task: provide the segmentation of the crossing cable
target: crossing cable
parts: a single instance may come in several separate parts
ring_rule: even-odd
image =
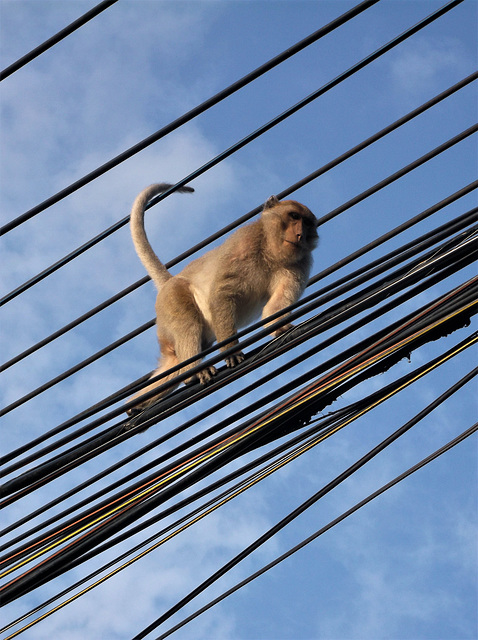
[[[104,0],[97,5],[41,44],[7,67],[0,72],[0,82],[21,68],[71,34],[110,6],[119,0]]]
[[[424,459],[395,478],[336,518],[294,547],[243,580],[192,614],[160,636],[157,640],[165,638],[236,591],[275,566],[335,526],[380,495],[454,447],[478,430],[478,422],[474,425]],[[10,640],[48,617],[90,590],[100,583],[99,579],[95,584],[91,585],[29,623],[5,639]],[[13,621],[0,630],[2,632],[6,631],[38,612],[75,588],[85,582],[80,581],[71,587],[51,598],[27,613]],[[109,575],[101,579],[102,582],[110,577]],[[122,566],[115,573],[120,570],[127,567]]]
[[[412,380],[416,379],[417,373],[419,370],[421,376],[424,371],[429,371],[432,364],[428,363],[427,365],[424,365],[415,372],[408,374],[402,378],[399,382],[399,386],[402,385],[404,380]],[[455,348],[450,351],[456,353],[466,347],[464,345],[466,344],[467,346],[477,339],[476,333],[475,336],[470,341],[465,341],[459,345],[459,348]],[[394,385],[390,385],[386,389],[371,395],[374,398],[381,394],[387,395],[389,393],[388,388]],[[437,366],[437,363],[442,362],[444,357],[440,356],[433,361],[433,367]],[[323,408],[324,402],[322,401],[319,407],[315,406],[311,412],[315,412],[319,409]],[[264,420],[260,417],[259,422],[255,418],[252,424],[256,426]],[[247,433],[248,428],[250,434],[250,426],[248,427],[241,427],[242,433]],[[223,439],[218,440],[219,444],[223,444],[225,442],[230,441],[230,437],[225,440]],[[305,397],[303,393],[297,395],[296,393],[295,398]],[[337,393],[341,395],[343,394],[342,388],[339,388]],[[274,415],[269,412],[264,415],[267,416]],[[350,386],[355,386],[356,383],[354,383]],[[288,401],[289,406],[291,406],[290,401]],[[286,406],[283,402],[282,407]],[[191,459],[195,459],[190,457],[189,462]],[[254,437],[255,441],[256,439],[255,435]],[[144,488],[144,484],[141,486]],[[237,435],[237,432],[234,433]],[[178,468],[177,466],[174,468]],[[111,505],[111,501],[109,504]],[[328,402],[324,403],[327,404]]]
[[[17,597],[29,591],[47,580],[57,576],[64,572],[68,566],[65,563],[68,557],[72,555],[72,550],[70,549],[61,554],[61,558],[56,558],[46,566],[39,566],[27,572],[29,575],[33,570],[38,579],[35,581],[35,576],[27,578],[27,581],[34,579],[34,584],[30,584],[29,588],[25,583],[25,574],[16,578],[10,583],[2,588],[6,596],[6,603]],[[421,373],[414,372],[400,380],[408,379],[406,383],[399,383],[394,390],[389,393],[388,389],[394,386],[390,385],[386,389],[386,393],[376,392],[370,396],[374,398],[374,404],[370,407],[366,407],[361,411],[360,415],[376,406],[395,393],[417,379],[417,376],[420,377],[448,359],[454,355],[455,355],[478,340],[477,334],[471,337],[450,350],[445,354],[436,358],[430,363],[423,365],[417,370]],[[324,438],[320,436],[311,441],[304,447],[303,447],[297,455],[299,455],[314,446]],[[84,547],[85,543],[80,540],[79,545]],[[397,439],[392,436],[390,441]],[[210,465],[212,463],[206,463],[206,466]],[[141,515],[138,511],[138,518]],[[100,537],[105,538],[104,534]],[[364,404],[360,402],[356,404]],[[316,409],[312,409],[312,411],[316,411]],[[333,431],[337,431],[336,427]],[[160,502],[164,502],[163,498]],[[57,569],[58,565],[62,565]],[[287,460],[290,461],[291,457]],[[144,506],[142,510],[144,512]],[[252,437],[257,437],[253,435]],[[44,563],[39,564],[44,565]]]
[[[182,599],[132,639],[139,640],[145,637],[221,577],[289,524],[342,482],[363,466],[386,447],[390,439],[394,440],[409,428],[409,422],[399,430],[383,441],[368,453],[303,503],[243,550]]]
[[[475,307],[477,303],[476,300],[476,284],[473,284],[476,282],[476,278],[470,281],[469,283],[458,288],[456,291],[460,291],[464,287],[469,287],[470,285],[473,287],[468,295],[468,301],[465,305],[465,302],[462,303],[458,297],[454,307],[458,306],[458,313],[462,313],[468,309],[468,315],[464,317],[469,317],[470,313],[472,316],[476,311]],[[301,384],[309,378],[318,374],[321,370],[325,370],[324,369],[323,365],[319,365],[308,374],[305,375],[296,380],[296,384]],[[57,476],[59,471],[52,476],[45,478],[46,469],[45,465],[41,466],[38,474],[42,481],[36,483],[36,486],[41,486],[41,485]],[[79,453],[82,449],[77,448],[76,452],[76,456],[73,454],[74,462],[70,463],[69,468],[71,468],[80,462]],[[4,488],[4,494],[6,490],[6,487],[10,487],[9,491],[13,490],[13,489],[18,483],[18,479],[7,484]],[[433,305],[434,306],[428,308],[432,308],[438,305],[444,303],[440,302],[443,298],[439,298]],[[411,320],[413,320],[413,317],[420,317],[424,312],[419,312],[418,316],[411,314]],[[25,482],[25,478],[32,474],[27,474],[22,477],[22,482]],[[396,322],[394,326],[396,327],[400,327],[400,322]],[[15,499],[22,496],[17,494],[14,498]],[[95,456],[98,452],[97,451],[93,453]],[[450,311],[451,312],[455,313],[452,308]],[[440,322],[444,322],[443,317]],[[35,487],[30,487],[29,491]],[[83,461],[86,459],[83,455]],[[270,401],[269,397],[266,401]],[[171,437],[169,433],[167,437]],[[470,259],[469,254],[467,259]],[[156,418],[156,423],[159,418]],[[284,393],[283,389],[281,393]],[[22,495],[25,492],[21,492]],[[11,502],[8,499],[7,502]],[[427,313],[430,314],[429,310]],[[407,323],[411,321],[407,321],[406,325]],[[65,470],[63,468],[63,473]],[[449,329],[446,330],[449,331]]]
[[[372,265],[367,265],[357,271],[361,272],[369,270],[368,278],[374,277],[379,274],[395,265],[405,258],[420,252],[432,244],[433,237],[431,232],[428,233],[405,246],[402,250],[403,255],[403,249],[407,249],[407,254],[400,256],[398,249],[383,257],[373,262]],[[49,453],[59,446],[61,446],[82,434],[78,433],[77,435],[71,434],[50,446],[7,468],[1,475],[7,475],[24,464],[29,463],[40,457]],[[313,308],[330,301],[334,297],[351,289],[363,283],[367,278],[363,277],[358,279],[354,278],[355,273],[342,279],[338,284],[343,282],[343,286],[336,291],[334,296],[326,296],[316,300]],[[340,320],[340,311],[342,304],[349,308],[352,302],[346,301],[328,309],[327,315],[335,327]],[[394,275],[395,280],[399,279],[413,268],[413,264],[417,265],[427,260],[426,256],[422,256],[413,263],[407,265]],[[445,233],[447,227],[451,227],[452,231],[457,226],[459,221],[455,221],[452,223],[448,223],[438,229],[444,231],[436,237],[435,241],[443,237],[447,237],[448,233]],[[372,287],[372,290],[376,290],[380,291],[389,278],[387,278]],[[469,230],[460,236],[461,238],[460,242],[464,242],[468,236],[472,238],[473,230]],[[469,249],[464,250],[473,260],[473,252]],[[248,392],[248,387],[239,393],[240,396]],[[425,287],[431,286],[431,280],[426,280]],[[472,210],[471,217],[476,219],[476,211]],[[441,246],[440,250],[443,254],[447,244]],[[361,307],[357,307],[353,313],[359,313]],[[395,259],[390,260],[390,255],[398,255]],[[428,255],[433,256],[436,254],[436,249]],[[367,292],[359,294],[363,299]],[[326,329],[326,325],[323,325],[322,319],[322,331]],[[45,476],[45,471],[41,470],[40,475]],[[450,247],[459,240],[454,239]],[[407,296],[416,295],[413,291]],[[373,271],[369,271],[371,266],[375,267]],[[280,368],[277,372],[282,372],[284,368]],[[422,238],[428,239],[428,241],[423,242]],[[403,280],[401,287],[406,286]],[[324,291],[319,291],[317,295],[322,294]],[[295,361],[291,361],[292,367]],[[310,306],[307,311],[312,310]],[[379,312],[384,313],[385,309]],[[301,355],[305,358],[305,353]],[[259,355],[263,350],[261,348]],[[257,358],[257,356],[249,356],[253,357]],[[420,289],[422,291],[423,285]],[[315,331],[314,335],[318,332]],[[221,407],[223,403],[220,403]]]
[[[380,1],[378,0],[365,0],[326,25],[271,59],[248,74],[186,113],[96,169],[67,187],[0,228],[0,237],[48,208],[134,155],[188,122],[289,58]],[[443,8],[437,18],[464,0],[458,0]],[[430,16],[429,23],[434,20]]]
[[[102,497],[106,491],[110,492],[143,474],[147,471],[184,451],[189,447],[200,442],[220,431],[233,422],[242,418],[271,402],[290,390],[290,385],[284,385],[282,388],[259,401],[236,413],[234,417],[229,418],[191,438],[185,443],[178,446],[166,454],[156,459],[110,485],[106,490],[102,490],[30,530],[29,535],[36,533],[58,519],[62,518]],[[137,451],[57,498],[13,524],[2,532],[3,535],[24,524],[34,518],[97,481],[165,441],[169,436],[160,438],[149,445]],[[407,299],[407,295],[403,294],[400,298],[389,302],[380,310],[372,313],[313,348],[303,354],[302,358],[296,358],[290,365],[295,366],[299,361],[307,359],[336,341],[355,331]],[[348,358],[353,356],[379,339],[380,333],[359,343],[356,347],[349,349],[315,369],[313,375],[319,375]],[[180,426],[182,431],[201,420],[223,406],[224,402]],[[1,546],[2,551],[20,541],[25,541],[26,533]],[[430,287],[430,281],[415,287],[414,296]],[[252,389],[250,387],[237,393],[231,398],[231,403]],[[261,384],[275,377],[275,372],[261,378],[258,382]],[[277,370],[277,375],[281,375],[287,367],[283,366]],[[400,324],[398,322],[387,329],[391,330]],[[420,315],[426,307],[416,313]],[[400,322],[408,322],[407,318]],[[305,381],[302,379],[296,383]]]
[[[321,291],[317,292],[313,297],[314,302],[305,309],[302,309],[300,313],[308,312],[329,301],[334,297],[345,292],[371,278],[394,266],[405,258],[420,252],[425,248],[430,245],[431,240],[423,242],[420,238],[407,245],[410,249],[390,261],[387,256],[375,261],[375,268],[367,273],[363,277],[355,278],[353,273],[346,278],[343,286],[336,288],[334,294],[320,298]],[[411,270],[419,266],[421,270],[427,270],[430,264],[429,259],[437,254],[437,249],[434,249],[426,255],[416,258],[414,262],[407,264],[394,274],[395,281],[401,281],[401,287],[407,286],[411,281],[409,276],[406,282],[403,279]],[[463,247],[461,251],[466,253],[469,259],[473,260],[473,252],[472,250],[474,241],[473,228],[457,237],[447,243],[441,245],[438,251],[443,253],[449,245],[450,249],[455,245]],[[38,452],[17,464],[5,469],[1,475],[5,476],[10,473],[21,465],[32,462],[36,458],[51,452],[53,449],[63,445],[73,438],[78,437],[75,434],[71,435],[58,441],[46,449]],[[343,305],[350,307],[352,302],[346,301],[328,309],[327,314],[334,326],[340,321],[340,310]],[[382,290],[384,286],[389,285],[390,279],[390,275],[377,283],[371,286],[371,290],[383,296]],[[249,356],[249,364],[259,365],[256,355],[253,357]],[[369,292],[366,290],[359,293],[359,298],[365,299],[369,297]],[[354,313],[358,313],[362,308],[357,306],[357,293],[354,298],[355,309]],[[471,249],[466,247],[465,243],[468,239],[472,241]],[[287,349],[295,346],[290,340]],[[471,217],[476,218],[476,211],[472,211]],[[326,328],[322,321],[322,332]],[[94,436],[93,441],[97,440],[97,436]],[[449,225],[453,228],[456,223]],[[262,348],[259,353],[263,353],[264,349]],[[449,234],[441,234],[446,237]],[[425,234],[425,236],[430,236],[430,234]],[[256,336],[250,340],[255,340]],[[45,475],[42,470],[41,475]],[[397,250],[391,253],[397,253]],[[275,355],[278,355],[277,349]],[[273,344],[278,341],[273,341]],[[299,339],[302,341],[303,337]]]
[[[382,137],[478,78],[478,72],[475,72],[392,124],[347,152],[338,158],[286,190],[277,195],[280,200],[290,193],[311,181],[326,171],[336,166]],[[0,306],[8,302],[18,295],[48,276],[103,240],[126,224],[129,219],[129,215],[122,219],[69,254],[18,287],[0,299]],[[214,166],[252,140],[250,136],[257,137],[265,132],[261,128],[214,158],[178,183],[170,190],[165,192],[152,201],[147,208],[159,202],[170,195],[173,191],[195,178]],[[245,222],[258,213],[262,207],[257,207],[207,239],[166,266],[173,266],[176,262],[189,256],[194,251],[206,245]],[[357,71],[353,67],[322,87],[318,92],[324,93]],[[128,293],[149,281],[149,276],[145,276],[128,288]],[[270,128],[279,123],[274,120],[264,126]],[[283,112],[278,118],[286,119],[291,113]],[[370,61],[365,57],[357,66],[367,61],[367,65]],[[316,92],[304,100],[316,98]],[[112,302],[120,298],[112,297]]]
[[[159,636],[155,640],[163,640],[174,633],[200,615],[251,582],[315,540],[367,504],[400,482],[453,448],[475,433],[478,429],[478,422],[440,448],[362,500],[320,529],[263,567],[229,589],[193,613]],[[35,624],[55,612],[61,607],[69,603],[71,599],[62,604],[29,624]],[[30,626],[26,626],[16,633],[20,633]],[[12,634],[10,638],[16,637]]]
[[[14,409],[47,390],[116,349],[146,330],[154,326],[155,320],[153,319],[125,335],[57,376],[44,383],[32,391],[26,394],[0,411],[0,416],[4,415]],[[376,186],[377,190],[388,184],[428,161],[478,131],[478,124],[470,127],[416,160],[380,183]],[[357,200],[353,199],[353,204],[356,204]],[[363,197],[359,196],[357,198],[363,199]]]
[[[43,608],[51,604],[73,590],[84,584],[89,580],[97,576],[130,556],[175,528],[194,517],[194,524],[197,520],[196,516],[206,511],[205,516],[212,511],[211,507],[219,502],[221,507],[226,501],[225,499],[229,494],[233,498],[246,489],[256,483],[256,479],[260,480],[264,478],[264,469],[253,474],[225,492],[197,508],[191,513],[181,518],[177,522],[154,534],[131,549],[91,573],[64,590],[11,623],[0,631],[3,632],[41,610]],[[167,540],[162,540],[150,547],[143,552],[108,574],[62,603],[49,612],[48,612],[32,623],[33,624],[53,613],[92,589],[119,572],[129,566],[134,562],[148,554]],[[228,478],[224,478],[221,482],[223,485],[256,467],[272,458],[276,457],[277,453],[283,453],[287,448],[291,449],[300,439],[295,437],[291,443],[287,444],[282,444],[273,451],[263,455],[257,460],[251,463],[246,464],[243,468],[229,474]],[[478,371],[476,368],[449,389],[436,400],[423,410],[419,415],[414,418],[417,422],[423,419],[424,417],[457,391],[472,378]],[[194,501],[221,485],[216,481],[210,488],[203,489],[196,494]],[[383,396],[389,394],[393,395],[393,384],[388,386],[386,392],[376,392],[368,397],[376,399],[381,395]],[[370,400],[366,399],[354,405],[366,407]],[[423,374],[417,371],[412,381],[414,381]],[[187,499],[180,502],[180,504],[186,503],[190,504],[193,500]],[[405,378],[400,378],[401,381],[397,381],[399,386],[405,383]],[[397,438],[405,432],[401,433],[395,432]],[[307,439],[307,435],[300,437],[303,441]],[[281,467],[271,468],[271,473]],[[386,446],[390,445],[393,436],[389,437],[390,442]],[[289,453],[287,463],[292,459]],[[362,412],[353,419],[365,414]],[[407,423],[410,429],[414,424]],[[429,362],[428,371],[432,370]],[[368,406],[367,411],[373,408]],[[313,430],[308,429],[309,433]],[[408,378],[411,378],[409,373]]]

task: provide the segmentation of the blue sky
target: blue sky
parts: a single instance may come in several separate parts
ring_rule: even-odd
[[[351,1],[301,0],[198,1],[121,0],[86,26],[1,83],[1,224],[9,221],[126,149],[355,5]],[[246,587],[174,635],[186,639],[405,639],[462,640],[477,637],[477,465],[475,436],[407,480],[266,575]],[[477,1],[467,1],[194,182],[194,196],[173,196],[151,211],[147,221],[149,237],[165,262],[476,70]],[[444,4],[432,0],[385,0],[195,120],[0,239],[2,296],[127,214],[138,191],[154,181],[177,181]],[[131,638],[211,573],[471,369],[477,357],[469,351],[201,522],[160,550],[46,620],[23,637],[70,640]],[[123,229],[1,309],[0,351],[4,362],[145,275],[131,245],[128,228]],[[228,575],[194,604],[199,605],[249,574],[477,421],[473,386],[467,387]],[[469,138],[322,227],[313,274],[476,179],[476,138]],[[294,194],[320,217],[476,122],[476,88],[473,84]],[[2,451],[18,447],[154,368],[158,351],[153,329],[2,418]],[[154,289],[150,284],[2,374],[1,394],[3,407],[153,317]],[[96,4],[80,0],[2,0],[0,67],[5,67]],[[9,523],[195,414],[192,408],[132,439],[5,510],[3,520]],[[339,407],[405,373],[464,338],[463,331],[425,347],[387,373],[338,400]],[[477,205],[472,193],[367,258],[373,259]],[[6,607],[6,620],[15,617],[71,582],[68,575]],[[473,275],[471,267],[396,311],[399,317]],[[366,336],[365,329],[339,349]]]

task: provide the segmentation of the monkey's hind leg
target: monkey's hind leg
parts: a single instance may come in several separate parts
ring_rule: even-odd
[[[168,282],[168,290],[164,289],[167,296],[164,301],[168,309],[169,319],[167,331],[174,336],[174,350],[178,362],[183,362],[195,357],[204,349],[213,343],[213,335],[206,325],[204,318],[195,300],[187,280],[177,276]],[[196,373],[201,384],[207,384],[216,373],[215,367],[208,366]],[[197,358],[192,362],[182,367],[179,373],[184,373],[200,364],[202,358]],[[188,382],[193,378],[189,378],[184,382]]]

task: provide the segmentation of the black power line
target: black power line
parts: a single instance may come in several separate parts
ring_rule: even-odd
[[[440,448],[372,493],[323,527],[278,557],[197,610],[156,638],[156,640],[162,640],[178,630],[244,586],[248,584],[315,540],[367,504],[397,484],[411,475],[475,433],[478,429],[478,422]],[[52,600],[40,606],[48,606]],[[29,615],[35,614],[37,610],[32,611]],[[476,376],[476,370],[470,373]],[[19,623],[16,620],[12,625]],[[65,594],[64,591],[59,597]]]
[[[144,149],[234,93],[311,44],[340,26],[363,11],[381,0],[364,0],[352,9],[284,51],[231,85],[143,140],[69,186],[0,228],[0,237],[66,197],[116,166]],[[464,0],[455,0],[450,4],[454,6]]]
[[[7,67],[0,72],[0,82],[21,68],[71,34],[110,6],[119,0],[104,0],[97,5],[41,44]]]

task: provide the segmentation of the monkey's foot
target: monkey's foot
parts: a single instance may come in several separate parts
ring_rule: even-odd
[[[215,367],[213,366],[208,366],[197,374],[198,377],[201,384],[205,385],[209,383],[211,381],[212,377],[216,375],[217,371]]]
[[[236,353],[231,355],[226,358],[225,360],[227,367],[232,368],[244,361],[245,357],[243,353],[242,352],[238,352]]]

